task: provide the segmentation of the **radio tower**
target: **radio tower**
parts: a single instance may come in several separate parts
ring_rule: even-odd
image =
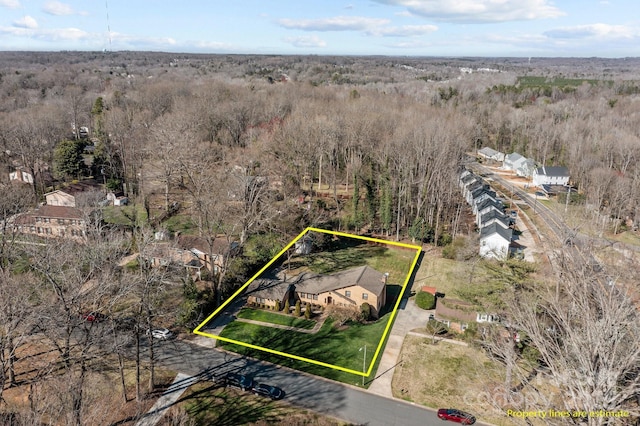
[[[105,0],[106,16],[107,23],[108,37],[109,44],[108,51],[111,52],[111,43],[112,45],[110,26],[109,17],[108,4],[108,0]]]

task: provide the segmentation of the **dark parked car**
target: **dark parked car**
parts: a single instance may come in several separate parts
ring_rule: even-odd
[[[255,384],[253,380],[248,376],[236,373],[228,373],[223,380],[224,385],[227,386],[239,389],[244,391],[253,389]]]
[[[257,395],[259,395],[270,398],[273,400],[278,400],[284,398],[284,391],[277,387],[261,383],[257,384],[253,387],[253,392]]]
[[[445,420],[451,421],[459,423],[466,425],[470,425],[475,423],[476,421],[475,417],[468,413],[455,409],[445,409],[443,408],[438,410],[437,415],[440,419]]]

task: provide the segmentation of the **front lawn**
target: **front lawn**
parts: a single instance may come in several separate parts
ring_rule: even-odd
[[[390,316],[386,315],[376,322],[369,324],[351,323],[338,329],[329,317],[317,333],[311,334],[292,331],[284,331],[280,329],[235,321],[226,326],[220,336],[240,342],[247,343],[284,353],[352,370],[363,371],[363,360],[367,369],[380,342]],[[220,341],[218,345],[225,349],[324,377],[352,384],[360,384],[360,377],[346,372],[286,357],[275,355],[243,346]],[[365,362],[363,349],[366,344],[367,348]]]
[[[315,326],[316,322],[305,318],[300,318],[290,315],[282,314],[260,309],[255,309],[244,307],[237,315],[238,318],[248,319],[252,320],[298,328],[310,330]]]

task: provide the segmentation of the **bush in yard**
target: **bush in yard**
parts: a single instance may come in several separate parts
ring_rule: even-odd
[[[284,308],[284,312],[287,314],[291,313],[290,312],[290,304],[289,300],[286,300],[285,303]]]
[[[300,317],[301,315],[301,304],[300,300],[297,300],[295,306],[295,315],[296,317]]]
[[[311,317],[311,307],[309,303],[307,302],[306,304],[305,311],[304,315],[306,319],[310,319]]]
[[[417,306],[421,308],[427,310],[432,310],[435,306],[435,296],[428,292],[420,291],[416,296],[415,302]]]
[[[281,309],[281,305],[279,300],[276,300],[275,303],[274,310],[276,311],[280,311]]]
[[[367,302],[363,302],[360,308],[361,319],[364,321],[368,321],[371,317],[371,304],[370,306]]]

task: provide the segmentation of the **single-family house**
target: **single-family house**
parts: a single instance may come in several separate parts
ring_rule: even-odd
[[[478,150],[478,156],[483,158],[500,162],[504,161],[505,155],[501,152],[493,149],[489,147],[483,147],[482,149]]]
[[[511,170],[519,176],[526,177],[531,177],[535,168],[535,161],[534,161],[514,152],[505,156],[503,163],[503,168]]]
[[[18,216],[14,222],[14,228],[16,232],[36,235],[44,237],[54,237],[78,239],[81,240],[86,236],[86,219],[83,210],[73,207],[62,205],[47,205],[41,206],[35,210]]]
[[[75,196],[68,192],[61,190],[54,190],[54,191],[44,194],[46,202],[46,205],[54,206],[76,207],[76,200]]]
[[[435,318],[436,320],[445,324],[452,330],[458,332],[462,332],[468,327],[470,323],[490,323],[499,322],[500,318],[498,315],[485,312],[477,306],[469,302],[457,299],[445,298],[439,298],[436,305]]]
[[[502,226],[496,223],[490,225],[480,229],[480,246],[479,253],[481,257],[488,258],[493,258],[501,260],[507,259],[512,236],[512,230],[503,228]]]
[[[512,221],[507,215],[498,211],[498,210],[493,209],[488,212],[478,217],[477,221],[477,225],[480,229],[488,226],[494,223],[496,223],[506,229],[509,228]]]
[[[362,303],[370,304],[372,316],[377,317],[386,303],[386,287],[388,274],[382,273],[366,265],[328,274],[317,274],[303,273],[294,277],[284,275],[275,277],[256,279],[249,286],[247,290],[247,302],[271,307],[275,307],[277,300],[282,308],[288,300],[291,307],[298,301],[326,307],[332,305],[350,308],[359,311]]]
[[[568,168],[563,166],[544,166],[536,169],[533,172],[533,185],[539,187],[546,185],[568,185],[570,176]]]
[[[20,167],[16,167],[14,171],[9,173],[9,180],[13,182],[21,182],[33,185],[34,183],[34,179],[32,174]]]
[[[208,270],[209,272],[216,273],[222,270],[225,266],[225,261],[238,247],[238,242],[233,242],[229,243],[226,238],[216,238],[213,242],[212,248],[205,238],[195,236],[183,235],[179,235],[172,241],[157,241],[147,245],[142,251],[140,255],[144,259],[153,267],[164,266],[171,266],[184,267],[192,275],[202,279],[202,270]]]

